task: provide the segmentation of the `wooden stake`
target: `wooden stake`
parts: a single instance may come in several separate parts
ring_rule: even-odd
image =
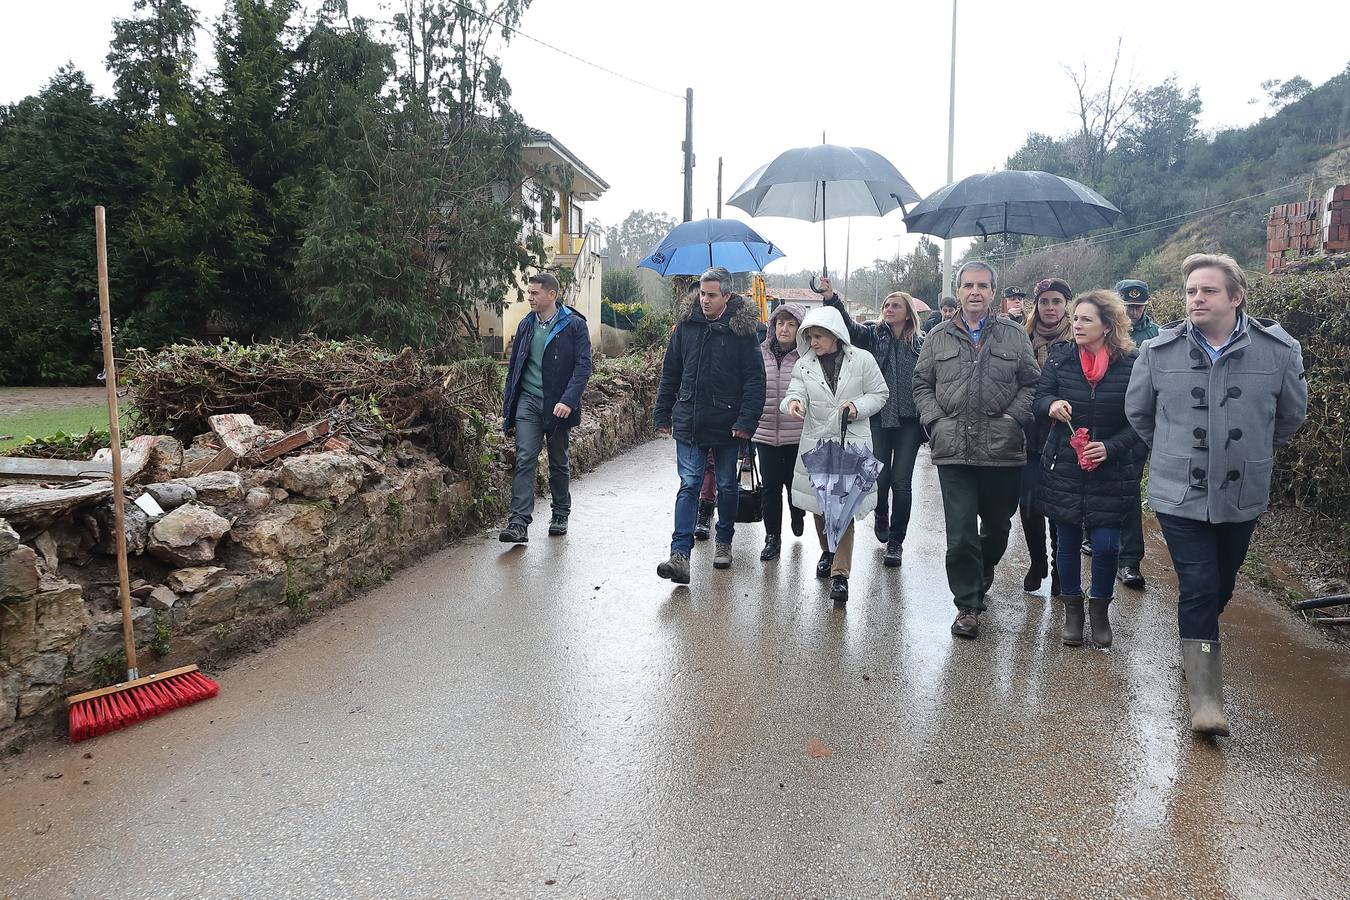
[[[113,499],[116,555],[123,622],[123,634],[127,663],[127,681],[139,678],[133,626],[124,518],[124,499],[116,368],[113,349],[108,276],[105,210],[103,206],[95,206],[97,267],[100,315],[107,398],[113,483]]]

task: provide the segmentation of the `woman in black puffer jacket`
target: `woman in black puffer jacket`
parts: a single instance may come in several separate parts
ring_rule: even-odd
[[[1091,582],[1088,600],[1092,639],[1097,646],[1109,647],[1112,639],[1108,611],[1113,594],[1121,531],[1130,503],[1138,502],[1134,487],[1140,477],[1142,443],[1125,417],[1124,400],[1136,356],[1124,304],[1114,292],[1099,290],[1079,295],[1071,313],[1073,341],[1053,344],[1042,372],[1034,406],[1037,418],[1047,416],[1054,422],[1043,449],[1041,478],[1037,495],[1039,505],[1058,530],[1057,560],[1065,609],[1064,644],[1077,647],[1083,643],[1084,606],[1079,545],[1086,531],[1093,547]],[[1085,430],[1086,445],[1076,449],[1072,442],[1078,430]]]

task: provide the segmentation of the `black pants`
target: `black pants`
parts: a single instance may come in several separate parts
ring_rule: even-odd
[[[1035,496],[1041,477],[1041,454],[1029,452],[1027,462],[1022,471],[1021,495],[1019,499],[1019,513],[1025,540],[1032,563],[1044,563],[1055,567],[1058,543],[1056,523],[1053,519],[1048,520],[1035,509]],[[1046,534],[1047,526],[1050,538],[1049,553],[1047,557]]]
[[[766,535],[782,535],[782,510],[784,489],[787,493],[789,506],[794,516],[801,516],[802,512],[791,505],[791,487],[799,446],[795,443],[782,446],[775,446],[756,442],[761,479],[763,483],[763,519]]]
[[[1179,634],[1181,639],[1219,641],[1218,619],[1232,596],[1239,567],[1245,559],[1256,521],[1217,524],[1158,513],[1158,517],[1178,579],[1179,590],[1178,611]]]
[[[890,540],[902,543],[906,535],[912,507],[912,479],[917,453],[922,440],[922,429],[917,419],[902,419],[900,425],[893,427],[872,426],[873,453],[882,463],[883,467],[878,479],[876,512],[879,522],[889,522]]]
[[[1118,562],[1118,566],[1138,568],[1144,557],[1144,541],[1142,527],[1142,515],[1139,486],[1137,483],[1134,490],[1134,501],[1130,506],[1121,529],[1121,547]]]
[[[938,466],[947,535],[946,571],[957,609],[981,611],[986,609],[981,583],[986,572],[991,574],[1007,548],[1012,518],[1016,511],[1021,488],[1020,469],[1012,466],[1001,467],[946,464]]]

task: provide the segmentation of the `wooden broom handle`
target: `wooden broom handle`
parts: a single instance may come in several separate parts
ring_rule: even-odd
[[[128,669],[127,680],[135,680],[138,675],[127,556],[120,430],[116,371],[112,339],[107,256],[105,210],[104,206],[95,206],[95,217],[99,300],[105,380],[107,398],[113,483],[113,502],[116,551],[124,642]]]

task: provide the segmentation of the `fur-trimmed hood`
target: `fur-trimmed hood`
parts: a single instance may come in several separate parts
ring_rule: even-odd
[[[709,323],[704,314],[700,304],[689,298],[682,299],[677,310],[676,321],[681,324],[688,322],[704,324],[727,323],[732,333],[742,336],[755,335],[760,324],[758,308],[744,299],[741,295],[733,293],[728,303],[728,308],[731,312],[730,320],[720,319],[715,323]]]

